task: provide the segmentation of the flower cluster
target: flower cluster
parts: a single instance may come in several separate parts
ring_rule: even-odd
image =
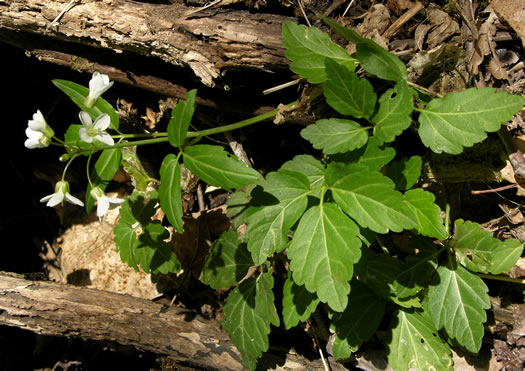
[[[104,113],[96,117],[94,121],[88,112],[80,111],[79,117],[83,127],[78,131],[79,139],[87,143],[91,143],[96,140],[109,146],[114,145],[114,140],[106,131],[109,127],[111,123],[111,119],[109,115]],[[26,134],[28,138],[25,142],[25,146],[30,149],[37,148],[43,148],[49,146],[54,136],[54,132],[46,122],[41,112],[38,110],[29,121],[26,130]],[[89,93],[83,104],[89,109],[94,107],[99,97],[113,85],[108,76],[95,71],[89,83]],[[52,207],[59,205],[63,205],[64,201],[80,206],[84,206],[83,202],[70,194],[70,187],[68,182],[63,179],[55,184],[55,193],[44,197],[39,201],[47,203],[47,206]],[[99,186],[95,186],[91,189],[90,194],[97,201],[97,215],[101,223],[108,210],[124,202],[124,200],[119,198],[112,198],[105,195],[103,190]],[[66,161],[71,161],[75,156],[70,159],[69,155],[65,155]]]

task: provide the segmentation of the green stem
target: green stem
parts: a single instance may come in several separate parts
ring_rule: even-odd
[[[482,278],[494,280],[503,281],[508,282],[521,284],[525,284],[525,279],[506,277],[508,276],[500,276],[478,273],[477,275]]]

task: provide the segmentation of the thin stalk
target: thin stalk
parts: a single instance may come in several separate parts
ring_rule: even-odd
[[[521,284],[525,284],[525,279],[515,278],[504,276],[491,275],[487,274],[479,273],[477,275],[482,278],[493,280],[503,281],[508,282]]]

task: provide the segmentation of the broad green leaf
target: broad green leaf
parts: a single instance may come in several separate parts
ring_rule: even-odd
[[[404,80],[396,84],[393,89],[387,90],[379,99],[379,109],[372,119],[375,124],[373,134],[378,140],[378,143],[391,142],[406,129],[411,125],[412,121],[411,115],[413,110],[413,101],[412,90]]]
[[[398,82],[406,80],[407,76],[406,68],[403,62],[395,55],[390,53],[372,40],[361,37],[358,33],[351,29],[342,26],[326,17],[322,17],[323,21],[331,27],[334,31],[348,40],[356,44],[356,51],[355,55],[363,69],[369,73],[383,79]]]
[[[100,188],[104,191],[120,167],[122,157],[120,149],[116,148],[117,149],[107,149],[102,152],[96,162],[90,174],[91,183]],[[89,184],[86,191],[86,209],[87,213],[90,213],[96,201],[91,195],[90,192],[92,188]]]
[[[222,233],[220,237],[214,242],[210,250],[210,253],[206,259],[203,269],[201,279],[203,283],[215,289],[228,288],[232,287],[246,275],[250,266],[254,265],[250,255],[246,248],[245,244],[240,243],[236,230],[230,230]]]
[[[283,309],[282,308],[283,321],[287,330],[295,326],[300,322],[305,322],[315,310],[320,300],[315,294],[309,292],[304,286],[300,286],[294,283],[291,277],[288,277],[283,288],[283,303],[282,301]]]
[[[230,293],[227,299],[223,309],[224,318],[222,323],[223,327],[227,332],[231,340],[240,352],[245,364],[249,369],[254,370],[257,364],[257,360],[269,346],[268,336],[271,323],[278,325],[278,320],[273,301],[273,294],[271,290],[273,286],[273,278],[270,272],[258,276],[258,279],[249,279],[243,282]]]
[[[366,145],[356,150],[351,151],[344,154],[333,155],[333,161],[346,163],[344,164],[357,163],[367,166],[371,170],[375,170],[379,171],[395,157],[395,150],[392,148],[384,145],[380,145],[375,137],[369,137]]]
[[[433,99],[424,109],[420,110],[419,123],[419,135],[423,143],[435,153],[443,153],[458,154],[462,152],[464,147],[469,147],[476,143],[483,141],[487,136],[487,132],[495,132],[499,130],[502,123],[511,120],[513,115],[523,107],[524,99],[516,95],[510,95],[504,92],[497,92],[492,88],[471,88],[464,91],[451,93],[440,99]]]
[[[168,220],[178,233],[183,233],[183,213],[181,189],[181,171],[178,157],[173,154],[169,154],[165,156],[160,168],[160,179],[161,183],[158,189],[161,208],[165,213]]]
[[[309,209],[303,216],[300,221],[291,244],[288,250],[288,256],[290,260],[290,269],[293,273],[293,280],[299,285],[304,285],[308,291],[316,293],[320,300],[326,303],[335,311],[343,311],[346,307],[350,290],[349,282],[353,274],[353,264],[357,262],[361,254],[361,242],[358,237],[359,229],[337,206],[331,203],[323,203]]]
[[[420,188],[410,190],[405,193],[405,200],[414,213],[417,224],[416,229],[422,235],[442,240],[448,237],[448,234],[442,220],[440,207],[434,203],[435,199],[433,194]]]
[[[325,168],[323,164],[317,159],[312,156],[308,155],[296,155],[292,160],[288,161],[282,165],[281,169],[289,170],[298,172],[306,176],[309,180],[311,189],[316,189],[320,187],[324,184],[324,176]]]
[[[409,158],[403,158],[399,160],[392,161],[387,168],[386,173],[387,176],[394,181],[397,190],[407,190],[411,188],[418,180],[421,175],[422,162],[422,158],[416,155]]]
[[[312,143],[314,148],[323,150],[324,154],[332,154],[344,152],[365,146],[368,138],[367,128],[363,127],[355,121],[342,119],[331,118],[319,120],[314,124],[308,126],[301,131],[301,136]]]
[[[341,347],[341,349],[349,348],[351,352],[355,352],[362,344],[373,336],[377,329],[383,317],[386,303],[384,299],[378,296],[364,284],[356,280],[351,280],[351,290],[348,305],[344,312],[335,314],[331,326],[332,331],[335,331],[337,337],[336,342],[346,343],[347,347]],[[334,353],[335,358],[348,358],[346,352],[339,356]]]
[[[155,179],[151,178],[145,169],[136,152],[136,147],[121,147],[122,157],[122,167],[125,172],[131,177],[131,182],[134,189],[142,192],[146,192],[149,184],[156,181]]]
[[[509,239],[502,241],[492,237],[491,233],[482,229],[479,224],[472,222],[459,219],[455,223],[455,232],[450,244],[454,250],[459,261],[467,268],[472,271],[476,272],[498,274],[508,271],[514,266],[521,255],[523,250],[523,245],[519,240],[513,239]]]
[[[329,58],[352,69],[355,69],[355,59],[348,54],[345,49],[331,41],[329,35],[313,27],[308,28],[302,25],[298,25],[290,21],[285,21],[282,27],[283,39],[283,43],[286,49],[285,55],[291,62],[290,68],[294,72],[305,78],[311,83],[315,84],[324,82],[326,80],[325,67],[325,60]]]
[[[193,89],[187,93],[186,100],[184,101],[179,101],[176,106],[171,112],[171,118],[168,125],[167,132],[170,144],[175,147],[180,147],[184,144],[189,126],[193,116],[197,90]]]
[[[352,116],[355,118],[368,118],[374,111],[377,98],[373,88],[369,81],[364,78],[359,78],[357,74],[347,67],[339,64],[330,59],[325,59],[327,81],[323,85],[323,90],[328,104],[341,114]]]
[[[118,130],[119,126],[119,116],[113,107],[103,97],[99,97],[96,104],[93,108],[89,109],[84,105],[84,101],[89,93],[89,88],[83,86],[70,81],[56,79],[52,80],[53,84],[63,92],[82,110],[88,113],[94,121],[99,116],[106,112],[110,116],[111,120],[110,128]]]
[[[411,312],[400,309],[392,322],[389,336],[391,339],[388,345],[388,354],[387,359],[390,366],[395,370],[426,370],[430,371],[437,370],[454,370],[454,365],[450,348],[446,343],[442,341],[433,325],[432,321],[427,314],[419,312]]]
[[[233,228],[237,228],[244,223],[244,213],[249,206],[250,198],[249,192],[241,190],[230,194],[228,199],[226,203],[227,207],[226,215],[231,221]]]
[[[114,240],[117,248],[123,261],[138,271],[140,266],[146,273],[178,273],[181,268],[179,261],[165,240],[169,238],[169,233],[165,227],[161,225],[160,221],[153,221],[151,218],[156,211],[155,206],[158,201],[155,192],[148,194],[149,199],[138,192],[133,192],[122,205],[120,212],[121,217],[114,230]]]
[[[234,188],[240,188],[247,184],[254,183],[262,179],[261,175],[253,169],[248,167],[240,160],[230,157],[226,151],[220,146],[208,145],[194,145],[185,149],[183,153],[184,159],[184,163],[189,170],[208,184],[220,187],[228,190]]]
[[[302,173],[281,169],[277,172],[270,172],[264,181],[260,183],[263,191],[279,202],[268,205],[250,208],[245,215],[245,220],[248,225],[246,232],[248,243],[248,248],[256,265],[262,264],[272,253],[284,250],[288,241],[288,234],[291,228],[303,214],[308,204],[307,196],[310,192],[310,185],[308,180]]]
[[[487,318],[485,310],[490,308],[490,303],[487,287],[481,278],[468,271],[459,264],[455,269],[445,266],[440,266],[432,282],[428,292],[429,301],[428,308],[436,329],[445,328],[448,335],[469,351],[475,353],[479,351],[484,333],[484,328],[483,324]]]
[[[413,214],[408,206],[404,201],[402,194],[394,190],[394,184],[389,178],[384,176],[379,171],[372,171],[364,165],[356,164],[344,165],[337,163],[332,163],[327,167],[326,181],[337,204],[361,226],[379,233],[386,233],[390,230],[398,233],[404,229],[413,229],[416,225]]]

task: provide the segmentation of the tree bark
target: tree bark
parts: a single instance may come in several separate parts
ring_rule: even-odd
[[[231,86],[238,82],[246,83],[246,73],[272,77],[277,73],[290,73],[282,44],[281,27],[283,21],[290,18],[276,15],[223,8],[213,8],[187,17],[186,13],[194,8],[181,4],[163,5],[124,0],[80,0],[55,23],[51,24],[70,0],[0,0],[0,41],[25,49],[27,53],[42,60],[68,66],[76,70],[91,72],[97,70],[107,74],[114,80],[168,96],[184,98],[188,89],[189,81],[200,82],[208,87],[224,87],[229,76],[235,76],[238,81],[232,81]],[[198,103],[210,106],[222,106],[222,102],[201,99]],[[162,63],[167,68],[159,73],[156,65],[147,66],[148,62]],[[129,62],[141,58],[141,66]]]
[[[205,319],[193,312],[174,306],[170,307],[127,295],[45,281],[30,281],[10,273],[0,273],[0,324],[22,328],[43,335],[77,337],[85,339],[111,341],[133,346],[141,350],[166,355],[187,366],[211,370],[240,370],[245,368],[239,353],[226,334],[221,329],[218,321]],[[323,369],[321,361],[308,361],[293,353],[288,353],[284,367],[291,369]],[[344,369],[332,361],[332,370]],[[270,361],[278,364],[285,361],[270,357]]]

